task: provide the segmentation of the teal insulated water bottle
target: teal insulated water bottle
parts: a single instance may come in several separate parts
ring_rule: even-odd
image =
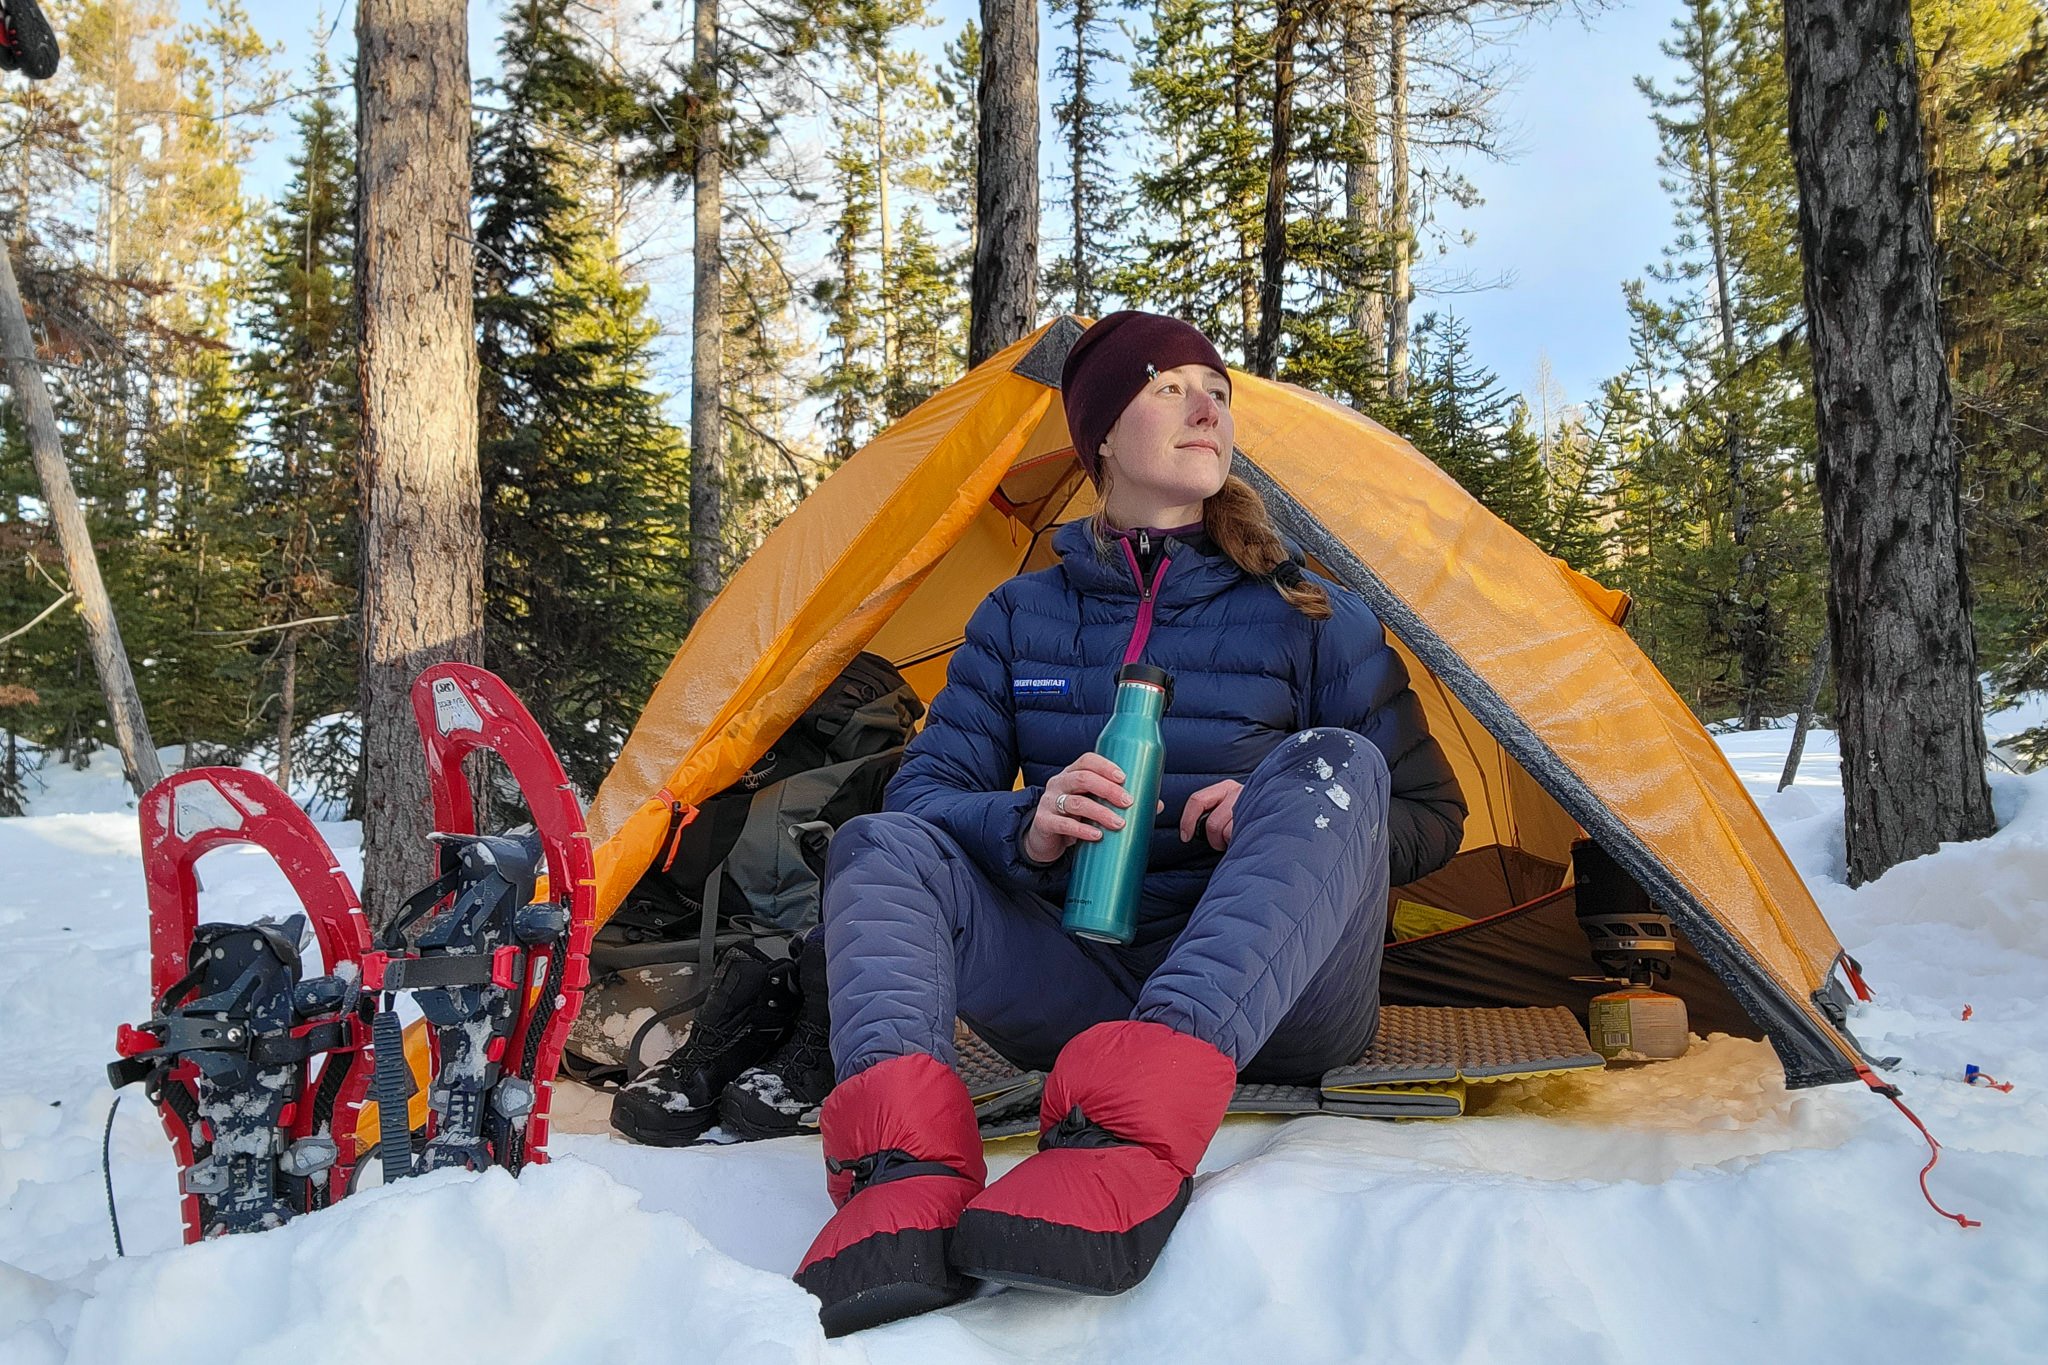
[[[1113,713],[1094,749],[1122,772],[1133,803],[1121,812],[1126,822],[1121,829],[1105,830],[1099,840],[1082,842],[1077,850],[1061,927],[1077,938],[1123,945],[1133,940],[1141,885],[1145,873],[1163,763],[1160,722],[1171,694],[1171,677],[1162,669],[1134,662],[1120,669]]]

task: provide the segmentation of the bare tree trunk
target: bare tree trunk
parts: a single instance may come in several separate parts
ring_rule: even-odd
[[[73,588],[79,597],[89,645],[129,781],[139,797],[163,778],[136,684],[100,572],[86,519],[65,463],[54,409],[43,379],[7,245],[0,242],[0,346],[4,346],[9,378],[38,478]]]
[[[1038,23],[1035,0],[980,0],[983,32],[979,98],[977,205],[978,234],[972,270],[969,364],[975,366],[1028,333],[1035,319],[1039,262],[1039,198],[1038,175],[1039,118],[1037,69]]]
[[[1237,276],[1241,353],[1250,358],[1255,348],[1259,313],[1258,298],[1258,271],[1248,233],[1237,220],[1232,224],[1237,233],[1238,261]],[[1233,129],[1246,130],[1250,117],[1247,93],[1250,75],[1240,60],[1245,47],[1246,0],[1232,0],[1230,12],[1231,85],[1233,106]]]
[[[1302,3],[1289,3],[1280,11],[1274,32],[1274,82],[1261,262],[1259,326],[1251,356],[1253,372],[1271,379],[1276,374],[1279,336],[1283,323],[1283,286],[1287,259],[1286,210],[1295,77],[1294,53],[1304,17]]]
[[[287,629],[280,647],[281,655],[280,711],[278,729],[278,756],[275,781],[279,787],[289,790],[292,768],[292,741],[295,723],[298,631]]]
[[[877,213],[880,238],[877,278],[880,286],[882,306],[879,311],[885,384],[894,384],[898,360],[896,308],[890,306],[894,295],[890,272],[894,246],[890,214],[889,148],[886,109],[887,88],[883,76],[882,58],[879,52],[876,57],[875,82],[876,110],[875,166],[877,179]]]
[[[1804,744],[1815,713],[1819,694],[1824,684],[1830,660],[1829,635],[1824,628],[1815,647],[1805,698],[1796,719],[1793,735],[1778,787],[1782,791],[1795,781],[1803,755]]]
[[[700,106],[693,170],[694,237],[693,248],[694,279],[690,502],[693,615],[704,612],[724,582],[722,373],[724,317],[720,266],[722,207],[722,107],[718,82],[719,38],[717,0],[697,0],[694,22],[694,74]]]
[[[1346,175],[1346,215],[1359,242],[1376,245],[1382,226],[1377,106],[1377,45],[1381,38],[1370,7],[1361,0],[1354,0],[1346,11],[1343,73],[1349,141]],[[1382,338],[1386,325],[1386,294],[1379,288],[1360,288],[1353,308],[1352,325],[1361,338]]]
[[[1389,397],[1397,402],[1406,400],[1409,390],[1409,345],[1413,230],[1408,137],[1409,99],[1407,60],[1408,13],[1405,0],[1394,0],[1388,15],[1390,112],[1389,131],[1392,190],[1392,210],[1389,230],[1393,254],[1387,313],[1387,388]]]
[[[1914,47],[1908,0],[1786,0],[1785,13],[1791,144],[1799,186],[1802,260],[1819,432],[1818,478],[1830,557],[1829,621],[1836,668],[1850,883],[1857,886],[1944,842],[1984,837],[1995,825],[1984,768],[1986,757],[1959,497],[1959,454],[1939,326],[1933,234],[1922,147]]]
[[[483,622],[481,495],[477,453],[477,379],[472,312],[473,260],[470,239],[470,85],[465,5],[459,0],[359,0],[357,13],[359,153],[358,300],[361,431],[359,474],[363,512],[361,722],[365,780],[363,901],[374,925],[383,926],[434,866],[427,843],[430,795],[409,701],[411,684],[422,669],[447,660],[481,661]]]
[[[1096,15],[1095,0],[1075,0],[1073,11],[1074,52],[1071,95],[1073,114],[1069,129],[1068,148],[1071,178],[1072,256],[1076,313],[1091,317],[1097,308],[1089,261],[1088,224],[1085,217],[1086,154],[1088,130],[1085,122],[1093,111],[1088,99],[1090,70],[1088,65],[1090,28]]]

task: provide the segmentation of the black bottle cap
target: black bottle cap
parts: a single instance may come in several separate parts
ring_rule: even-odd
[[[1167,671],[1158,667],[1141,663],[1130,663],[1122,666],[1118,674],[1118,683],[1135,682],[1153,685],[1161,688],[1165,693],[1165,710],[1171,710],[1173,691],[1173,678]]]
[[[1149,683],[1164,688],[1170,686],[1172,679],[1167,671],[1158,667],[1141,663],[1129,663],[1121,667],[1118,676],[1118,682],[1138,682]]]

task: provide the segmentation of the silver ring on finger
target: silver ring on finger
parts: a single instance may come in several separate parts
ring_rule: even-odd
[[[1063,817],[1066,815],[1066,804],[1071,793],[1060,793],[1055,800],[1055,813]]]

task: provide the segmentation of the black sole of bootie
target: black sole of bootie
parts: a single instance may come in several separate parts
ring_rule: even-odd
[[[795,1282],[820,1300],[820,1319],[827,1337],[837,1337],[945,1307],[971,1297],[976,1287],[948,1269],[948,1232],[931,1229],[909,1229],[865,1239],[795,1275]],[[891,1277],[889,1269],[912,1272]]]
[[[943,1289],[923,1282],[882,1286],[856,1292],[839,1302],[821,1307],[820,1320],[827,1338],[836,1338],[948,1306],[969,1297],[970,1288]]]
[[[995,1284],[1024,1289],[1107,1297],[1127,1292],[1147,1278],[1187,1205],[1192,1181],[1184,1181],[1171,1202],[1157,1214],[1121,1232],[1095,1232],[1067,1224],[969,1208],[955,1230],[951,1252],[953,1268],[963,1275]]]

